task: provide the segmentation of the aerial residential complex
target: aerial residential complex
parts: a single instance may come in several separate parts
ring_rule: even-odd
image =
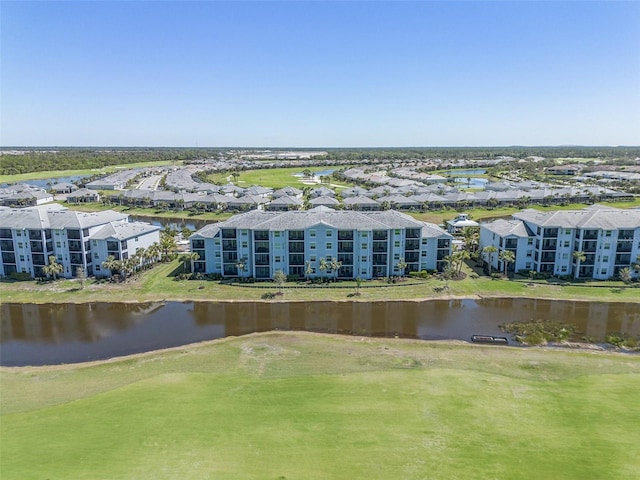
[[[14,273],[26,273],[33,277],[44,277],[44,267],[49,264],[49,256],[55,256],[57,262],[65,268],[60,275],[68,278],[76,276],[79,268],[88,276],[104,276],[110,274],[100,266],[111,255],[117,260],[125,260],[142,248],[146,248],[160,240],[160,228],[143,222],[130,222],[128,215],[109,210],[101,212],[87,213],[74,211],[55,205],[17,209],[0,208],[0,249],[2,260],[0,264],[0,276],[8,276]]]
[[[393,210],[374,212],[361,212],[337,210],[322,206],[306,211],[272,212],[256,210],[234,216],[224,222],[207,225],[190,236],[191,250],[200,257],[194,264],[195,271],[229,277],[253,277],[257,279],[270,279],[280,270],[289,276],[306,277],[369,278],[393,276],[420,270],[442,270],[447,256],[451,254],[452,236],[436,225],[416,220],[405,214]]]
[[[498,220],[480,225],[480,243],[481,247],[494,246],[499,250],[491,257],[492,267],[501,270],[505,267],[498,253],[510,249],[515,255],[515,263],[508,266],[512,270],[519,271],[524,270],[578,278],[608,279],[619,275],[621,269],[629,268],[632,276],[640,277],[640,272],[636,266],[640,261],[640,210],[625,210],[594,205],[581,210],[544,212],[532,209],[523,210],[513,215],[511,220]]]

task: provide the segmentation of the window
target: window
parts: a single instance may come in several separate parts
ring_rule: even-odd
[[[609,257],[607,256],[603,256],[602,261],[605,263],[609,261]]]
[[[18,231],[17,230],[16,235],[20,237],[22,235],[21,232],[22,231]]]
[[[527,250],[526,256],[529,257],[533,256],[533,250]]]
[[[565,241],[564,243],[564,247],[569,247],[570,245],[570,241]]]
[[[18,242],[18,248],[23,248],[23,244],[22,242]]]
[[[361,256],[361,262],[367,262],[367,256]]]
[[[282,260],[281,256],[275,256],[275,261],[276,263],[280,263]]]
[[[243,241],[242,244],[242,248],[248,248],[248,243],[247,241]]]
[[[562,255],[562,259],[565,260],[567,260],[569,256],[568,257],[568,253],[563,253]]]
[[[366,250],[368,248],[368,244],[366,243],[362,243],[361,245],[361,249],[364,250]]]
[[[24,255],[20,255],[19,258],[22,263],[23,261],[24,263],[25,259]]]
[[[421,244],[426,246],[427,244],[427,239],[422,239]]]
[[[610,237],[612,235],[612,231],[610,230],[606,230],[605,232],[605,236],[608,237]]]
[[[95,240],[93,240],[93,246],[97,246],[97,241]]]
[[[528,245],[533,245],[533,238],[528,238]]]
[[[326,233],[326,237],[332,237],[332,232],[333,234],[332,230],[327,230]]]
[[[609,250],[611,248],[611,244],[610,243],[606,243],[604,246],[604,249]]]
[[[367,238],[368,234],[368,232],[361,232],[361,237],[363,238]]]
[[[400,246],[400,241],[394,241],[394,247],[399,248]]]
[[[367,273],[367,272],[366,268],[362,268],[364,269],[361,269],[361,273],[362,275],[366,275]]]
[[[59,242],[56,242],[56,247],[61,248],[61,242],[57,241]]]
[[[395,235],[400,235],[401,232],[400,229],[395,229],[394,232]]]
[[[55,233],[55,235],[59,236],[60,235],[60,231],[58,230],[56,230]]]
[[[242,236],[246,236],[248,235],[248,231],[246,230],[241,230],[241,234]]]
[[[310,230],[310,237],[316,237],[316,230]]]
[[[274,246],[275,249],[281,249],[283,248],[283,244],[281,243],[275,243]]]
[[[310,261],[313,262],[317,261],[316,260],[316,255],[311,255],[310,257]]]
[[[274,237],[279,238],[280,238],[281,234],[281,232],[280,231],[276,231],[275,233],[274,231]]]
[[[600,273],[602,274],[600,275],[605,275],[607,274],[607,270],[606,268],[602,268]]]
[[[526,263],[525,265],[525,269],[529,270],[530,268],[531,270],[531,263]]]
[[[220,257],[220,252],[218,251],[215,252],[215,257]]]
[[[565,233],[566,235],[570,235],[571,234],[571,230],[569,229],[565,229]]]
[[[394,256],[394,260],[398,260],[400,259],[400,255],[399,253],[395,253]]]
[[[101,270],[100,265],[95,265],[95,269],[96,271],[100,271]]]
[[[315,242],[311,242],[310,244],[310,248],[311,250],[315,250],[316,248],[316,244]]]
[[[99,257],[99,255],[96,251],[94,254],[94,258],[98,259]]]
[[[427,251],[423,250],[421,253],[421,255],[422,257],[426,257],[427,255]]]
[[[327,242],[326,244],[326,248],[327,250],[331,250],[332,248],[332,242]]]
[[[561,271],[563,272],[567,272],[567,266],[562,266]]]

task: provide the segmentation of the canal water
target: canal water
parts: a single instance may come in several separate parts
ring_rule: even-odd
[[[0,364],[7,366],[60,364],[104,359],[225,337],[274,330],[323,332],[362,336],[399,337],[436,340],[441,339],[455,339],[468,340],[472,334],[502,335],[498,326],[504,322],[549,319],[573,324],[578,330],[576,341],[585,336],[601,341],[607,333],[624,332],[633,335],[640,335],[640,304],[631,303],[576,302],[527,299],[459,299],[416,302],[273,302],[192,302],[53,304],[0,304]]]

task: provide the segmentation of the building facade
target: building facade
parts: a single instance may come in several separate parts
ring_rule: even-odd
[[[632,277],[640,278],[640,270],[636,267],[640,261],[640,211],[619,209],[594,205],[583,210],[543,212],[532,209],[523,210],[513,215],[513,220],[502,220],[481,224],[480,233],[480,244],[483,248],[493,244],[499,251],[491,256],[492,268],[500,270],[505,269],[498,253],[510,249],[515,255],[515,264],[511,264],[510,269],[517,271],[523,270],[540,272],[558,276],[572,276],[576,278],[608,279],[617,277],[623,268],[629,268]]]
[[[143,222],[129,222],[129,215],[109,210],[91,213],[72,211],[58,205],[15,209],[0,209],[0,276],[8,276],[14,273],[26,273],[33,278],[44,277],[44,267],[49,264],[49,257],[54,256],[63,269],[60,276],[68,278],[76,276],[79,267],[87,276],[98,275],[108,275],[110,272],[101,272],[101,265],[110,254],[117,253],[119,259],[125,259],[139,248],[146,248],[160,239],[160,228]]]
[[[210,274],[219,274],[225,277],[252,277],[258,279],[271,279],[278,270],[294,277],[325,277],[366,279],[399,275],[414,271],[444,269],[444,260],[451,252],[452,236],[436,225],[418,221],[409,216],[396,211],[362,212],[335,210],[325,207],[319,207],[306,211],[275,212],[253,211],[235,216],[224,222],[208,225],[190,236],[191,250],[200,257],[194,264],[195,271]],[[336,261],[340,265],[336,272]]]

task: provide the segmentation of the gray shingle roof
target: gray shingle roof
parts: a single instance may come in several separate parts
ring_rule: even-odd
[[[160,230],[160,227],[141,222],[133,222],[129,223],[108,224],[95,233],[90,237],[93,239],[101,239],[103,240],[111,238],[119,240],[125,240],[155,231]]]

